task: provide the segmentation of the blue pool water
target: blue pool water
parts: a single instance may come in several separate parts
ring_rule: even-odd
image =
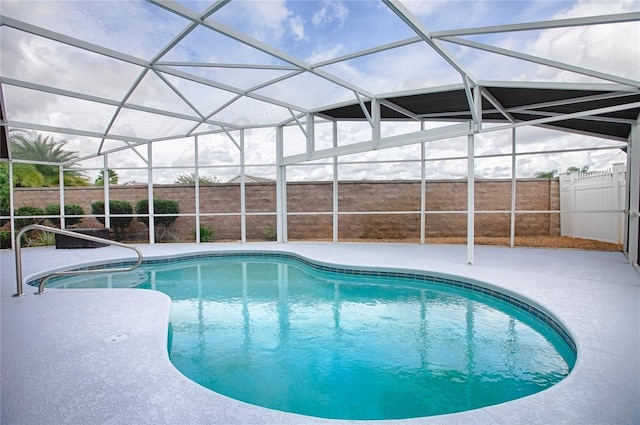
[[[458,412],[508,401],[544,390],[567,376],[575,361],[575,354],[564,339],[548,325],[512,304],[478,292],[414,278],[404,273],[402,277],[347,274],[333,270],[319,270],[294,258],[236,257],[202,258],[146,266],[129,273],[57,279],[50,287],[133,287],[155,289],[168,294],[172,300],[170,357],[175,366],[189,378],[217,392],[245,402],[279,410],[327,418],[354,419],[398,419]]]

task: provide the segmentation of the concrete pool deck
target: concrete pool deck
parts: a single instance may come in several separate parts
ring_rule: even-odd
[[[270,410],[235,401],[204,388],[184,377],[170,364],[166,344],[171,300],[156,291],[129,289],[52,289],[42,296],[32,295],[36,288],[25,287],[26,297],[12,298],[16,291],[14,251],[4,250],[0,252],[1,302],[1,424],[10,424],[252,424],[347,424],[355,421],[324,420]],[[332,243],[232,243],[224,244],[173,244],[139,245],[147,259],[196,252],[221,251],[271,251],[292,252],[316,261],[344,265],[421,270],[470,278],[521,296],[551,313],[565,326],[577,344],[578,356],[574,371],[565,379],[550,389],[515,401],[455,414],[397,421],[370,421],[376,424],[627,424],[640,424],[640,276],[622,253],[476,246],[474,266],[466,265],[466,246],[439,245]],[[29,280],[47,270],[131,257],[130,251],[115,247],[63,250],[50,247],[23,249],[24,277]]]

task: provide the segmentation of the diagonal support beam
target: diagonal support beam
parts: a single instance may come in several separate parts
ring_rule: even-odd
[[[174,1],[166,0],[146,0],[151,3],[177,15],[189,20],[211,30],[215,31],[237,41],[297,67],[302,70],[308,72],[335,84],[352,91],[356,91],[368,97],[374,96],[366,90],[325,71],[315,69],[309,64],[299,59],[258,40],[250,37],[232,28],[210,19],[204,19],[189,9],[180,5]]]
[[[633,87],[640,88],[640,81],[625,78],[581,67],[575,66],[560,62],[514,51],[456,37],[448,37],[443,39],[456,44],[474,48],[518,59],[543,65],[584,75]]]
[[[514,123],[516,122],[515,118],[511,115],[493,95],[483,86],[481,89],[481,95],[489,101],[509,122]]]
[[[541,125],[564,121],[572,119],[577,119],[587,117],[594,115],[602,115],[619,111],[640,108],[640,102],[634,102],[627,104],[601,108],[573,113],[565,114],[561,114],[557,116],[543,118],[519,122],[501,126],[493,127],[490,129],[484,129],[480,130],[480,133],[526,126],[532,126]]]
[[[400,1],[396,0],[382,0],[386,5],[419,36],[438,54],[446,61],[462,76],[467,76],[471,85],[476,86],[477,82],[465,68],[455,57],[449,50],[437,40],[433,39],[426,29]]]
[[[229,131],[223,126],[222,128],[224,132],[229,138],[236,147],[241,151],[242,151],[241,147],[240,145]]]
[[[408,117],[417,121],[420,121],[420,118],[414,113],[390,101],[386,99],[380,99],[380,104],[385,106],[386,107],[402,114]]]
[[[294,114],[293,110],[289,108],[288,110],[300,129],[306,138],[307,137],[308,137],[306,129],[304,127],[297,116]]]
[[[461,36],[485,34],[493,34],[507,32],[526,31],[583,26],[617,23],[631,22],[640,20],[640,12],[633,12],[618,14],[562,19],[524,23],[473,28],[452,30],[435,31],[430,34],[434,38],[443,38],[453,36]]]
[[[363,112],[365,116],[371,127],[375,126],[374,125],[373,120],[371,115],[367,109],[365,104],[358,92],[354,92],[354,93]]]

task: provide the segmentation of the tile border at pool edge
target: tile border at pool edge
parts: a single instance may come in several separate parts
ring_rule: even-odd
[[[316,270],[351,275],[400,278],[411,279],[426,282],[432,282],[464,289],[483,294],[508,303],[517,308],[535,317],[553,329],[567,345],[575,356],[577,356],[577,347],[574,340],[566,329],[558,321],[545,311],[523,300],[500,291],[494,290],[458,277],[454,279],[423,271],[416,270],[411,272],[381,270],[377,270],[370,267],[360,267],[360,269],[344,266],[328,266],[308,259],[301,255],[288,252],[266,251],[222,251],[218,252],[206,252],[195,254],[179,254],[168,257],[163,256],[143,260],[142,265],[170,264],[177,262],[209,258],[230,257],[246,257],[283,258],[298,261]],[[76,268],[67,271],[102,270],[107,271],[112,268],[121,268],[128,267],[136,263],[134,260],[105,262]],[[50,272],[26,282],[31,286],[38,286],[43,277],[50,273]],[[55,277],[50,281],[54,281],[60,277]]]

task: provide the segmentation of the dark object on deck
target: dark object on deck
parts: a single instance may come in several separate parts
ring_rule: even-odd
[[[87,248],[95,248],[107,246],[107,244],[72,237],[60,234],[55,234],[56,249],[64,249]],[[105,228],[77,228],[75,229],[68,229],[74,232],[106,239],[109,239],[109,229]]]

